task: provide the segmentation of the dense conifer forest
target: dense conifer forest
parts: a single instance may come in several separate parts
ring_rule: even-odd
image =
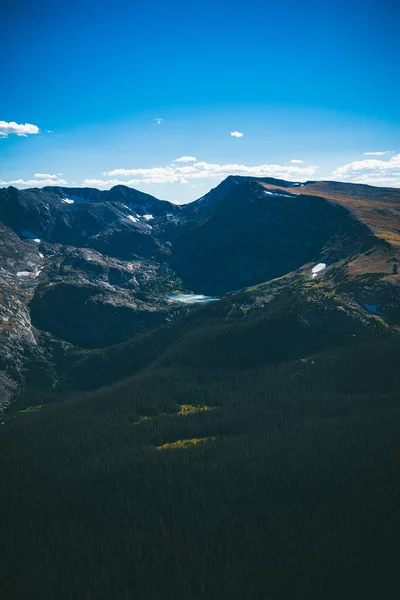
[[[37,599],[177,599],[396,598],[400,485],[399,336],[378,317],[369,316],[366,323],[335,309],[335,298],[331,299],[332,328],[326,328],[328,294],[320,284],[307,287],[312,321],[307,321],[299,308],[305,290],[293,288],[265,306],[243,313],[243,294],[199,308],[166,327],[153,330],[119,346],[82,354],[71,366],[61,385],[50,393],[32,386],[3,417],[0,432],[1,575],[2,597],[8,600]]]

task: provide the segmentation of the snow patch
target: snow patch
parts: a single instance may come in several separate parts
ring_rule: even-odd
[[[326,269],[326,264],[324,263],[318,263],[317,265],[313,267],[311,271],[312,275],[312,278],[316,278],[317,276],[317,274]]]
[[[153,215],[149,214],[145,214],[144,216],[143,214],[143,218],[147,221],[154,219]]]
[[[274,192],[264,191],[264,195],[276,197],[282,197],[293,198],[293,196],[291,195],[280,193]]]
[[[135,223],[140,222],[138,221],[140,220],[135,217],[131,215],[128,215],[128,219]]]
[[[17,273],[17,277],[38,277],[42,271],[42,269],[36,269],[34,272],[30,271],[18,271]]]
[[[69,204],[70,204],[78,203],[76,204],[84,203],[89,203],[89,200],[87,200],[81,197],[82,196],[71,195],[71,193],[69,198],[65,197],[62,198],[62,202]]]
[[[151,206],[147,203],[143,204],[133,203],[128,203],[128,205],[123,205],[130,210],[148,210],[150,207]]]
[[[171,295],[167,297],[169,300],[173,300],[179,302],[190,304],[195,303],[201,303],[215,301],[219,299],[203,295],[195,294],[174,294],[176,295]]]

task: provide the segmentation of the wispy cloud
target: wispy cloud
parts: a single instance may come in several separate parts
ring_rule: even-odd
[[[10,135],[14,135],[26,137],[28,135],[36,134],[40,133],[39,128],[35,125],[27,123],[23,124],[19,124],[15,122],[0,121],[0,138],[6,138]]]
[[[194,157],[192,156],[183,156],[179,158],[178,158],[173,161],[175,163],[188,163],[195,162],[198,160]]]
[[[58,177],[59,176],[55,174],[41,173],[35,173],[34,176],[35,178],[44,179],[49,179],[56,180]],[[58,175],[62,175],[62,173],[61,173]]]
[[[400,188],[400,172],[395,174],[386,175],[379,173],[366,173],[353,178],[348,182],[352,183],[383,187]]]
[[[236,131],[232,131],[234,132],[230,132],[230,134],[232,137],[239,138],[243,137],[244,134],[242,132]]]
[[[292,159],[290,162],[293,164],[301,164],[305,161],[298,159]]]
[[[304,180],[315,174],[317,167],[313,165],[305,167],[270,164],[251,166],[240,164],[218,164],[203,162],[196,162],[182,166],[175,166],[128,169],[116,169],[104,172],[103,176],[114,178],[109,180],[95,179],[86,179],[83,184],[100,187],[109,187],[120,184],[131,185],[169,183],[186,183],[190,180],[201,179],[223,179],[230,175],[239,175],[261,177],[267,176],[292,180]],[[119,179],[120,177],[131,178],[126,180]]]
[[[67,185],[68,182],[63,179],[54,179],[49,177],[41,179],[29,179],[31,180],[18,179],[7,181],[0,181],[0,186],[12,186],[33,187],[56,186],[60,186]]]
[[[342,181],[347,181],[355,183],[362,183],[374,185],[394,186],[395,187],[400,186],[400,153],[387,160],[367,159],[360,161],[356,161],[349,163],[337,168],[332,174],[333,177]]]
[[[159,125],[165,120],[162,118],[155,118],[154,121]]]
[[[390,151],[377,151],[373,152],[364,152],[364,155],[367,156],[382,156],[386,154],[390,154]]]

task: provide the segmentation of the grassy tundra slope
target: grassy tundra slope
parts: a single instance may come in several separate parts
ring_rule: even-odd
[[[289,192],[297,194],[319,196],[332,201],[348,209],[362,222],[368,225],[377,236],[382,238],[397,247],[400,247],[400,191],[395,188],[382,188],[359,184],[354,184],[326,181],[308,182],[304,186],[291,188]],[[286,190],[286,188],[267,183],[263,184],[267,189]]]

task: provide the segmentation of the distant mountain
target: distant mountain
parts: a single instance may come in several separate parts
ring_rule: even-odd
[[[311,181],[294,187],[291,191],[296,194],[313,195],[326,198],[332,203],[336,203],[350,211],[357,219],[369,226],[376,235],[384,239],[396,247],[400,247],[400,190],[396,188],[387,188],[358,184],[323,181],[315,182]],[[271,191],[285,190],[283,185],[268,183],[263,181],[263,185]]]
[[[355,253],[362,253],[380,242],[369,227],[360,221],[344,206],[321,197],[302,193],[303,188],[288,183],[272,191],[265,189],[267,184],[277,185],[276,180],[259,180],[252,178],[229,178],[201,199],[188,206],[186,210],[203,217],[198,226],[183,233],[174,244],[172,252],[172,264],[181,278],[193,291],[211,294],[221,294],[281,276],[300,267],[308,262],[324,260],[330,264]]]
[[[213,214],[226,197],[230,197],[236,193],[236,186],[248,185],[250,182],[270,184],[287,188],[299,186],[302,184],[288,182],[283,180],[272,178],[259,178],[239,176],[229,176],[216,187],[202,197],[195,201],[184,206],[188,214],[197,215],[197,217],[203,219]]]
[[[108,191],[101,191],[90,188],[74,188],[48,187],[41,189],[18,190],[12,187],[0,189],[0,221],[9,226],[22,238],[38,239],[51,243],[92,248],[106,255],[127,260],[133,258],[153,256],[166,251],[164,238],[174,237],[174,231],[179,225],[180,207],[168,202],[158,200],[151,196],[123,186],[117,186]]]

